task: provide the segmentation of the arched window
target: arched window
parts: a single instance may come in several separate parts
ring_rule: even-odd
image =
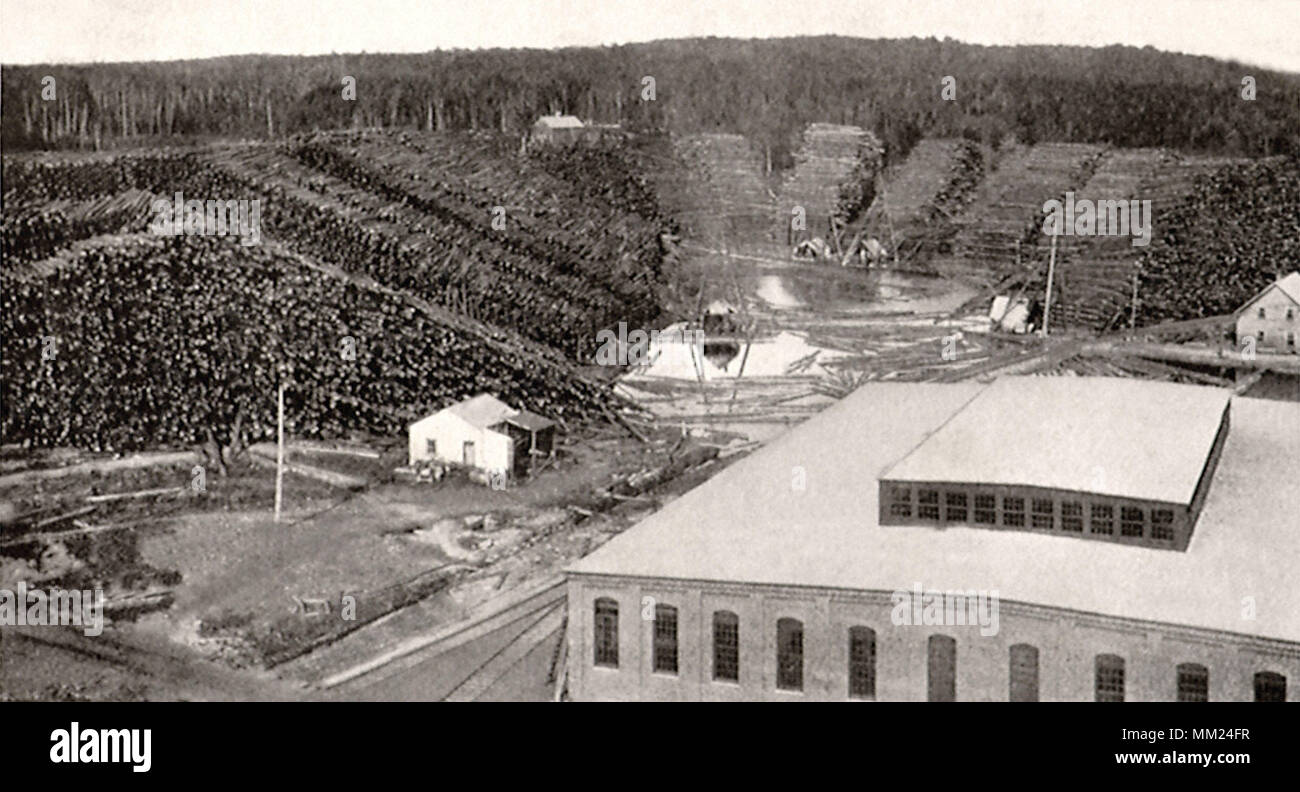
[[[1208,701],[1208,669],[1203,665],[1192,663],[1185,663],[1177,665],[1177,701]]]
[[[714,680],[739,681],[739,620],[737,614],[729,611],[716,611],[713,615],[713,676]]]
[[[848,668],[849,696],[853,698],[875,698],[875,690],[876,635],[872,629],[862,626],[854,626],[849,629],[849,664]]]
[[[1039,668],[1039,653],[1035,646],[1021,643],[1010,647],[1009,674],[1009,700],[1013,702],[1035,702],[1039,700]]]
[[[594,641],[595,665],[618,668],[618,603],[612,598],[600,598],[595,601]]]
[[[1254,674],[1254,700],[1258,702],[1286,702],[1286,694],[1287,680],[1285,676],[1279,673],[1265,671]]]
[[[931,635],[928,641],[928,672],[927,687],[928,701],[956,701],[956,640],[946,635]]]
[[[776,683],[778,688],[789,690],[803,690],[803,625],[799,620],[791,618],[781,618],[777,624],[777,676]]]
[[[1112,654],[1101,654],[1096,656],[1095,663],[1095,700],[1101,702],[1124,702],[1125,688],[1125,662],[1123,658]]]
[[[665,605],[656,605],[653,634],[653,671],[676,674],[678,670],[678,612],[676,607]]]

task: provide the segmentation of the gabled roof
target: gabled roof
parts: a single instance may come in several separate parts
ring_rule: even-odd
[[[1235,312],[1234,316],[1244,312],[1272,289],[1277,288],[1285,295],[1298,305],[1300,305],[1300,271],[1286,275],[1263,289],[1245,303]]]
[[[483,393],[449,406],[413,423],[412,427],[446,414],[454,415],[473,426],[482,429],[488,429],[503,423],[509,423],[529,431],[538,431],[556,425],[551,420],[526,410],[516,410],[490,394]]]
[[[489,394],[480,394],[471,398],[452,405],[439,412],[455,415],[473,426],[480,428],[487,428],[516,413],[514,409]]]
[[[585,125],[576,117],[571,115],[558,115],[544,116],[540,117],[536,123],[543,126],[553,129],[564,129],[581,128]]]

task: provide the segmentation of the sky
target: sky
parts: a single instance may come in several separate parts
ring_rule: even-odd
[[[977,44],[1063,44],[1097,46],[1124,44],[1236,60],[1252,65],[1300,73],[1300,0],[730,0],[351,0],[191,0],[0,0],[0,62],[14,64],[186,59],[250,53],[315,54],[362,52],[422,52],[436,49],[600,45],[697,36],[765,37],[832,33],[869,38],[946,37]]]

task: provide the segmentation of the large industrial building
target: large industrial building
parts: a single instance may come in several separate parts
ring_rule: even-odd
[[[671,503],[569,568],[568,693],[575,700],[1100,700],[1105,701],[1300,700],[1300,407],[1297,403],[1243,398],[1218,388],[1093,377],[1007,377],[990,384],[872,383]]]

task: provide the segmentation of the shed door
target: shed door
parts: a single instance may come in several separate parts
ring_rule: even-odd
[[[463,444],[463,461],[466,466],[474,466],[476,458],[475,449],[475,443],[472,441],[465,441]]]

